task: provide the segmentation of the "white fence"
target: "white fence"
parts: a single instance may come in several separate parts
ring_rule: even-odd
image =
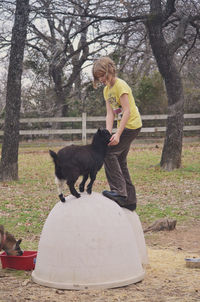
[[[85,143],[87,138],[87,134],[91,134],[96,132],[96,128],[88,128],[87,125],[88,122],[105,122],[105,116],[93,116],[91,117],[86,115],[84,112],[81,117],[56,117],[34,118],[24,118],[20,119],[20,124],[26,124],[30,127],[32,127],[34,123],[40,124],[44,123],[48,123],[50,125],[49,128],[40,129],[20,130],[20,135],[25,136],[31,136],[36,135],[43,136],[71,134],[81,134],[83,143]],[[77,130],[67,125],[66,128],[60,129],[55,129],[52,127],[53,123],[72,123],[75,122],[80,122],[81,126]],[[166,127],[161,126],[147,127],[143,126],[141,132],[148,133],[165,132]],[[167,115],[142,115],[142,120],[144,121],[148,120],[150,121],[163,120],[167,120]],[[195,132],[200,130],[200,123],[196,125],[184,125],[184,131],[195,131]],[[193,114],[184,114],[184,120],[191,119],[200,119],[200,113]],[[0,119],[0,125],[3,125],[4,121],[3,119]],[[3,131],[0,131],[0,136],[3,136]]]

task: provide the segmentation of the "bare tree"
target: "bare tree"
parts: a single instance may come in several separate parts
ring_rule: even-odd
[[[183,18],[180,22],[175,37],[171,43],[167,43],[163,31],[163,25],[169,18],[175,10],[174,3],[176,1],[168,1],[164,11],[162,7],[161,1],[154,0],[150,2],[150,17],[146,20],[146,25],[148,29],[150,42],[154,56],[155,56],[159,70],[165,82],[168,99],[168,110],[167,127],[163,151],[161,161],[160,163],[161,167],[167,170],[171,170],[175,168],[179,168],[181,165],[182,141],[183,135],[183,124],[184,122],[183,117],[184,101],[183,88],[180,74],[174,61],[174,55],[176,51],[184,42],[184,36],[187,24],[188,24],[187,18]]]
[[[164,80],[168,99],[168,114],[166,135],[160,163],[161,167],[166,170],[172,170],[181,166],[182,143],[183,133],[183,116],[184,98],[182,82],[180,72],[175,63],[175,55],[180,48],[187,42],[187,38],[193,36],[199,39],[199,22],[200,18],[199,7],[199,3],[194,0],[188,4],[187,1],[166,0],[166,1],[159,0],[141,1],[108,1],[104,1],[104,7],[107,8],[107,13],[99,11],[94,14],[86,14],[87,17],[98,20],[112,20],[119,23],[128,23],[133,27],[139,22],[144,24],[147,29],[150,43],[159,70]],[[115,5],[120,8],[115,15],[110,7]]]
[[[87,0],[83,1],[75,0],[40,0],[32,2],[31,24],[28,45],[43,56],[49,66],[49,73],[53,80],[56,96],[57,111],[54,115],[67,115],[68,105],[66,99],[70,94],[72,87],[80,87],[81,79],[81,71],[86,61],[94,59],[101,50],[105,50],[107,46],[117,46],[120,51],[117,55],[121,57],[119,61],[120,72],[129,69],[132,62],[143,59],[145,54],[145,64],[139,65],[148,69],[150,65],[146,63],[151,55],[149,51],[143,51],[148,44],[146,38],[148,33],[149,42],[159,70],[164,80],[168,99],[168,109],[167,130],[160,164],[163,169],[169,170],[180,167],[181,163],[183,128],[183,113],[184,97],[180,70],[177,66],[177,56],[183,53],[182,64],[186,61],[199,38],[200,5],[197,0],[186,1],[182,0],[151,0],[147,1],[137,0],[101,0]],[[118,8],[113,13],[113,7]]]
[[[81,73],[85,63],[93,58],[91,57],[101,49],[106,47],[115,39],[114,30],[108,31],[107,27],[100,31],[100,21],[92,21],[84,16],[84,12],[96,11],[96,7],[92,1],[65,1],[61,0],[53,1],[40,0],[32,4],[31,11],[32,21],[30,24],[30,30],[28,43],[28,47],[34,49],[44,57],[49,67],[49,74],[53,82],[55,94],[55,101],[54,116],[66,116],[68,113],[68,101],[72,88],[77,87],[80,94]],[[73,16],[75,12],[79,14],[79,17]],[[97,4],[98,8],[102,3]],[[41,23],[45,25],[41,27]]]
[[[189,25],[194,25],[194,21],[199,19],[200,16],[193,16],[186,11],[182,14],[177,11],[175,5],[179,1],[171,0],[167,0],[165,5],[159,0],[150,0],[150,13],[145,23],[149,33],[149,38],[152,49],[154,55],[160,72],[165,82],[168,99],[168,110],[167,127],[164,145],[160,164],[163,169],[170,171],[181,166],[182,142],[183,134],[184,116],[183,118],[184,110],[184,96],[181,76],[175,62],[175,54],[180,47],[186,43],[186,32]],[[165,37],[164,27],[171,22],[177,25],[172,38],[169,42]]]
[[[16,0],[16,7],[14,24],[12,32],[11,47],[7,83],[6,107],[5,112],[5,121],[3,142],[2,149],[2,154],[0,168],[0,180],[3,181],[18,180],[18,158],[19,136],[19,120],[20,116],[21,94],[21,81],[23,61],[25,43],[27,31],[28,18],[29,14],[29,0]]]
[[[142,39],[142,31],[135,37],[133,44],[127,42],[131,40],[134,33],[128,30],[130,24],[114,23],[108,20],[104,21],[84,17],[84,13],[94,13],[99,10],[106,12],[108,1],[100,1],[88,0],[83,2],[67,0],[66,1],[60,0],[51,1],[47,0],[39,0],[38,2],[30,1],[30,16],[29,33],[27,39],[27,43],[25,63],[26,69],[31,68],[35,75],[37,88],[36,89],[37,93],[41,84],[37,82],[42,79],[38,77],[39,72],[44,80],[47,89],[50,93],[51,102],[49,102],[49,93],[47,97],[49,106],[37,106],[42,103],[44,98],[40,98],[44,93],[35,94],[35,102],[38,110],[46,108],[49,113],[55,116],[66,116],[71,105],[70,102],[71,95],[75,96],[78,100],[83,96],[80,88],[82,83],[82,70],[86,64],[89,64],[100,52],[108,55],[110,46],[120,48],[123,52],[123,57],[120,63],[121,71],[125,66],[130,66],[129,61],[138,62],[132,58],[136,55],[139,59],[138,47],[143,43],[135,41]],[[9,39],[3,33],[2,39],[4,47],[8,47],[9,43]],[[29,91],[26,108],[33,106],[28,106],[32,94]],[[7,16],[10,8],[7,5]],[[141,54],[145,51],[141,48]],[[47,81],[50,75],[51,81]],[[35,87],[32,80],[32,87]],[[78,13],[78,17],[73,15]],[[51,108],[50,112],[47,108]]]

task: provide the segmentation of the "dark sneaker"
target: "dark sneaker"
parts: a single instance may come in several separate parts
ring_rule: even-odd
[[[127,197],[119,195],[119,194],[113,191],[110,191],[104,190],[102,193],[104,196],[114,201],[120,206],[128,209],[132,211],[134,211],[136,208],[136,203],[131,203],[131,204],[129,203],[128,205],[127,201]]]
[[[137,204],[135,203],[131,203],[133,204],[127,204],[122,207],[129,209],[131,211],[132,211],[136,210]]]

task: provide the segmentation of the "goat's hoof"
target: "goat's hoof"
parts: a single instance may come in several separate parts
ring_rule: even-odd
[[[76,198],[80,198],[81,196],[79,193],[75,195]]]
[[[87,193],[90,194],[92,193],[92,190],[91,189],[87,189]]]
[[[59,197],[62,203],[63,202],[64,203],[65,202],[65,198],[62,193],[61,195],[60,193]]]
[[[79,186],[79,190],[80,192],[84,192],[84,186]]]

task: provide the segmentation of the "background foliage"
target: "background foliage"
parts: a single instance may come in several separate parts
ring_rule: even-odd
[[[133,13],[139,18],[149,11],[149,2],[137,1],[96,1],[92,0],[82,1],[61,0],[47,1],[41,0],[37,2],[30,0],[30,17],[25,54],[22,88],[22,99],[21,116],[53,116],[57,115],[72,116],[79,116],[84,110],[90,115],[101,115],[105,113],[102,89],[94,90],[92,84],[91,66],[97,57],[103,55],[110,55],[117,65],[119,77],[124,78],[132,87],[137,104],[142,114],[161,113],[166,113],[166,100],[165,87],[159,74],[157,66],[148,41],[148,34],[142,22],[113,22],[105,19],[97,20],[91,17],[97,12],[103,16],[111,14],[113,5],[118,5],[117,16],[121,17],[125,15],[129,16]],[[165,37],[168,42],[172,41],[174,33],[178,25],[180,16],[186,15],[196,16],[195,22],[196,32],[190,26],[186,32],[185,39],[186,43],[178,49],[175,59],[183,80],[185,96],[185,112],[200,112],[199,74],[200,74],[198,22],[199,4],[194,0],[186,2],[182,0],[176,2],[176,19],[170,18],[168,24],[163,28]],[[2,70],[0,85],[0,115],[4,115],[7,70],[10,48],[12,23],[14,17],[15,1],[3,0],[0,6],[0,38],[1,42],[0,53],[0,62]],[[86,18],[85,15],[91,16]]]

